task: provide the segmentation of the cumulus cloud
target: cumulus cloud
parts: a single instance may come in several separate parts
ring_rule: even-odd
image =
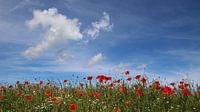
[[[104,11],[103,16],[100,21],[92,22],[92,26],[88,29],[87,34],[94,38],[98,36],[100,31],[101,30],[110,31],[112,29],[113,25],[110,21],[110,16],[105,12]]]
[[[103,53],[100,53],[92,57],[89,61],[88,66],[90,67],[95,65],[101,62],[104,58],[102,54]]]
[[[37,57],[46,50],[63,41],[70,40],[77,40],[75,41],[82,39],[83,36],[81,32],[80,31],[80,26],[81,24],[78,19],[72,19],[68,18],[64,15],[60,14],[56,8],[50,8],[47,10],[35,10],[33,13],[33,18],[30,20],[26,22],[27,26],[31,29],[33,29],[41,25],[46,31],[45,34],[45,38],[40,42],[34,46],[29,48],[23,52],[24,56],[28,58],[33,58]]]

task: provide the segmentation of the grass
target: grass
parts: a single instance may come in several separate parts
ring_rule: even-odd
[[[1,112],[72,112],[136,112],[200,112],[200,86],[192,84],[184,80],[176,83],[164,84],[160,84],[160,82],[156,80],[150,82],[144,77],[140,75],[134,76],[130,76],[130,74],[125,72],[124,79],[114,80],[110,77],[102,75],[96,77],[88,76],[85,83],[70,84],[72,83],[67,80],[57,83],[52,81],[46,82],[40,81],[36,83],[30,83],[29,81],[25,81],[21,83],[17,81],[15,85],[0,85],[0,108]],[[92,83],[92,81],[95,82],[97,83]]]

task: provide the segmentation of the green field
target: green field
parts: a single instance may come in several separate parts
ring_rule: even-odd
[[[66,80],[59,82],[50,81],[48,82],[38,81],[37,83],[33,83],[28,81],[21,82],[17,81],[15,85],[7,85],[5,84],[0,86],[0,110],[3,112],[71,112],[69,111],[76,112],[200,112],[200,87],[196,84],[192,84],[185,80],[180,81],[175,83],[165,84],[161,84],[159,80],[149,81],[147,78],[140,75],[131,76],[127,73],[122,79],[113,80],[112,77],[101,75],[95,77],[89,76],[86,78],[84,83],[80,82],[76,84],[72,84],[70,80]]]

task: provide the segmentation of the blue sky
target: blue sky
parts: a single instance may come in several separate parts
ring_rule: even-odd
[[[36,0],[14,0],[12,1],[0,0],[0,79],[11,81],[33,77],[52,77],[61,75],[63,77],[73,73],[80,74],[96,74],[100,73],[111,74],[117,74],[126,69],[130,69],[132,74],[139,73],[143,73],[142,68],[145,67],[147,76],[155,78],[159,76],[171,80],[182,79],[187,73],[189,78],[196,81],[200,81],[199,71],[200,73],[200,15],[199,0],[190,1],[184,0],[169,0],[165,1],[155,0],[128,0],[124,1],[120,0]]]

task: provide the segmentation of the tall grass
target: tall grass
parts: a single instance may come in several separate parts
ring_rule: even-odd
[[[85,79],[87,83],[78,83],[73,85],[67,80],[62,81],[57,83],[52,81],[50,82],[46,82],[40,81],[36,83],[31,83],[28,81],[21,82],[16,82],[16,85],[0,85],[0,110],[3,112],[68,112],[72,111],[81,112],[200,112],[200,89],[197,85],[191,84],[186,81],[181,81],[177,83],[171,83],[167,85],[161,84],[158,80],[150,81],[140,75],[134,76],[130,76],[129,73],[125,73],[125,79],[112,80],[112,77],[101,75],[96,77],[89,76]],[[90,83],[94,81],[97,83]]]

